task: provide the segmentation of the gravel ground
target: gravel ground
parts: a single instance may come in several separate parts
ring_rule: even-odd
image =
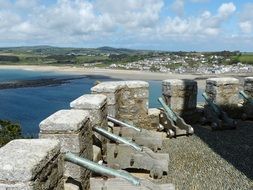
[[[184,136],[173,139],[165,140],[163,148],[161,152],[165,152],[169,153],[171,160],[169,168],[169,174],[161,179],[154,182],[159,183],[172,183],[177,187],[175,188],[180,190],[191,189],[198,190],[213,189],[244,189],[246,190],[253,189],[253,122],[240,122],[240,126],[237,130],[215,131],[211,131],[210,129],[198,126],[194,127],[195,131],[195,135],[188,137]]]

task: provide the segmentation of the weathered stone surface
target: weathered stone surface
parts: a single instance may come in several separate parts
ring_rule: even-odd
[[[140,88],[148,88],[149,87],[149,83],[144,81],[125,81],[121,82],[124,84],[129,88],[135,88],[133,89]]]
[[[156,108],[151,108],[149,109],[148,110],[148,116],[150,124],[150,127],[153,129],[158,129],[159,127],[160,122],[159,120],[159,116],[161,112],[162,111]]]
[[[180,114],[183,113],[191,111],[196,109],[197,99],[197,82],[193,80],[183,79],[182,80],[178,79],[167,79],[169,80],[164,80],[162,83],[162,93],[164,97],[166,104],[168,104],[172,109]]]
[[[103,94],[107,96],[108,110],[108,115],[140,127],[144,126],[145,127],[149,125],[147,122],[148,116],[148,103],[149,105],[148,99],[149,93],[148,89],[149,85],[146,81],[116,81],[114,82],[104,82],[97,85],[91,89],[92,93],[96,93]]]
[[[118,104],[114,104],[116,105],[108,105],[108,115],[112,117],[116,118],[118,114]]]
[[[82,110],[61,110],[59,111],[58,111],[41,122],[39,126],[41,131],[41,132],[52,133],[57,133],[69,131],[75,131],[79,130],[88,119],[88,112],[86,112]]]
[[[95,94],[97,95],[91,94],[86,94],[82,96],[71,102],[70,105],[71,108],[80,109],[86,108],[85,109],[85,110],[92,109],[97,109],[97,110],[104,106],[106,102],[106,96],[101,94]]]
[[[96,162],[100,161],[102,158],[102,153],[101,148],[95,145],[93,145],[93,161]]]
[[[244,91],[251,97],[253,97],[253,77],[246,77],[244,80]]]
[[[91,88],[91,92],[94,93],[114,93],[118,90],[122,88],[124,85],[125,84],[120,81],[119,82],[115,81],[110,81],[112,82],[104,82],[100,83],[97,85]]]
[[[70,107],[73,109],[82,110],[88,111],[90,120],[91,122],[91,128],[95,126],[99,126],[107,130],[108,127],[107,122],[107,113],[108,115],[107,108],[107,98],[105,95],[99,94],[91,94],[89,95],[85,95],[70,103]],[[106,145],[107,139],[104,137],[100,135],[97,135],[98,139],[101,141],[103,149],[103,152],[106,152]],[[90,100],[91,98],[91,102]]]
[[[120,91],[120,95],[118,103],[118,114],[117,118],[128,123],[136,126],[139,127],[149,128],[148,117],[148,103],[149,105],[148,98],[149,93],[148,88],[149,84],[147,82],[141,81],[124,81],[125,87]]]
[[[24,190],[45,190],[53,189],[56,190],[62,188],[63,165],[63,161],[60,152],[60,145],[59,141],[46,139],[32,139],[30,140],[16,140],[12,141],[0,149],[0,189],[7,190],[7,189]]]
[[[15,181],[29,181],[33,179],[42,169],[55,155],[59,154],[60,148],[59,141],[51,140],[45,140],[33,139],[31,140],[14,140],[9,143],[0,149],[0,179],[6,181],[4,180]]]
[[[208,96],[217,104],[223,107],[234,107],[238,104],[239,84],[239,80],[234,78],[210,78],[206,80],[206,90],[205,90]]]
[[[57,112],[42,122],[41,121],[40,128],[42,129],[39,134],[40,138],[58,139],[61,143],[61,152],[65,153],[69,151],[78,155],[78,156],[85,157],[88,159],[92,160],[93,156],[92,137],[92,131],[89,117],[91,112],[83,110],[62,110]],[[65,170],[64,174],[65,178],[71,177],[78,184],[84,189],[86,189],[86,187],[89,182],[90,171],[81,167],[76,165],[69,162],[65,162],[64,165]]]
[[[225,77],[221,78],[210,78],[206,80],[206,84],[213,84],[214,86],[218,86],[231,85],[235,84],[235,85],[239,84],[239,80],[235,78],[229,77]]]

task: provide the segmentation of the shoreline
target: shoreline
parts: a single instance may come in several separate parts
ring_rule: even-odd
[[[71,66],[65,66],[67,65],[62,66],[40,65],[0,65],[0,69],[17,69],[30,71],[53,72],[75,75],[97,75],[109,77],[113,79],[134,80],[154,80],[177,79],[190,79],[198,81],[198,86],[202,89],[205,85],[205,79],[213,77],[235,77],[239,79],[248,76],[252,76],[252,73],[237,73],[215,74],[189,74],[185,73],[181,74],[173,73],[158,73],[142,71],[132,70],[122,70],[94,68],[87,68]]]

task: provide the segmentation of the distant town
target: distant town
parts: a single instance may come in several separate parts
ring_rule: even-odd
[[[232,59],[223,56],[214,54],[210,55],[202,54],[201,53],[197,54],[177,55],[172,53],[161,57],[155,57],[133,62],[130,62],[126,64],[112,64],[106,68],[117,68],[131,70],[138,70],[154,72],[171,73],[196,73],[208,74],[213,73],[217,74],[224,73],[242,73],[253,72],[253,65],[243,63],[239,61],[235,63],[231,64]]]
[[[130,49],[106,47],[96,48],[63,48],[47,46],[35,46],[31,47],[18,47],[0,48],[0,64],[12,64],[48,65],[70,65],[74,67],[95,68],[119,69],[132,70],[139,70],[149,72],[174,73],[216,74],[227,73],[246,73],[253,72],[253,53],[248,53],[236,51],[206,52],[178,52],[143,50],[134,50]]]

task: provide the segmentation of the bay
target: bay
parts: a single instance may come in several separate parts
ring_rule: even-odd
[[[84,94],[90,93],[90,89],[97,80],[102,81],[121,80],[119,79],[112,79],[108,77],[100,76],[76,76],[54,72],[44,72],[21,70],[16,70],[0,69],[0,83],[13,81],[42,79],[49,78],[63,79],[69,78],[70,80],[63,84],[55,85],[8,89],[0,90],[0,119],[4,119],[19,123],[21,126],[23,135],[37,137],[39,130],[39,123],[44,119],[60,109],[69,109],[69,103],[73,100]],[[161,81],[147,81],[150,85],[150,90],[149,107],[158,107],[160,106],[157,99],[161,95]],[[197,96],[200,101],[202,96]],[[77,78],[79,79],[72,79]]]

